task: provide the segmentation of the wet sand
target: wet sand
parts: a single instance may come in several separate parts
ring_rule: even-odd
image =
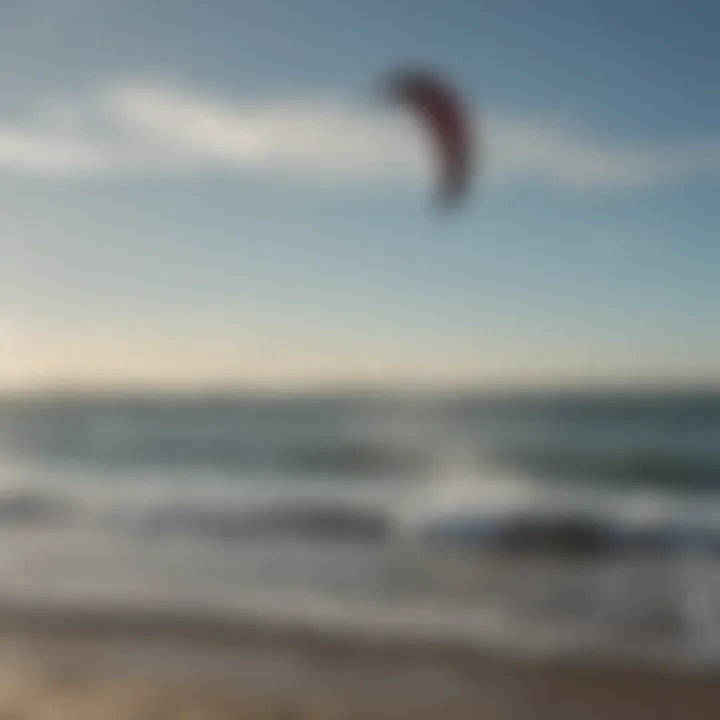
[[[8,613],[0,620],[0,719],[145,720],[236,718],[264,720],[402,719],[575,720],[712,720],[720,717],[720,672],[675,670],[607,661],[517,659],[496,653],[367,637],[351,637],[317,631],[232,625],[216,621],[199,622],[178,618],[105,617],[79,613],[75,617]]]

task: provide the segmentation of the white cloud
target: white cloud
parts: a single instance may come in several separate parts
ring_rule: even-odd
[[[489,122],[490,149],[494,157],[493,170],[497,179],[505,181],[537,181],[564,187],[595,189],[639,189],[666,183],[677,183],[704,176],[720,176],[720,138],[705,142],[670,143],[660,146],[627,145],[602,143],[563,128],[537,124],[530,124],[508,119],[496,119]]]
[[[62,173],[86,171],[94,167],[97,159],[93,148],[81,142],[61,137],[44,136],[32,131],[14,128],[0,128],[0,168],[7,170],[46,173]]]
[[[432,147],[410,116],[382,107],[327,100],[293,100],[258,102],[227,102],[161,85],[128,84],[81,100],[53,106],[22,124],[0,123],[0,171],[53,176],[91,176],[122,173],[195,173],[229,171],[328,183],[332,185],[429,182],[432,164]],[[609,190],[642,189],[665,183],[679,183],[705,176],[720,177],[720,140],[649,147],[602,142],[558,126],[504,117],[489,117],[481,123],[486,160],[484,171],[486,182],[502,184],[535,183],[568,189]]]
[[[427,156],[419,131],[399,120],[358,106],[323,100],[313,102],[289,100],[260,103],[232,104],[209,101],[178,92],[142,87],[126,87],[110,94],[104,98],[104,111],[122,126],[128,134],[146,143],[181,164],[257,170],[298,178],[346,182],[412,179],[424,170],[423,155]]]

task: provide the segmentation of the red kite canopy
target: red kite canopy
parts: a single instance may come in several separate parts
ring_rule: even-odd
[[[440,188],[439,199],[442,205],[449,206],[459,201],[467,194],[471,182],[473,145],[471,124],[456,92],[447,83],[431,74],[420,71],[408,71],[395,74],[388,81],[386,91],[391,99],[407,106],[422,119],[432,134],[436,146],[440,170]]]

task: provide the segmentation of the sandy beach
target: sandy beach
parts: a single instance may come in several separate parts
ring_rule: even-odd
[[[687,720],[720,718],[720,685],[714,672],[641,667],[605,661],[518,659],[475,650],[302,631],[151,618],[51,617],[5,617],[0,634],[0,719],[86,719],[117,720],[188,718],[308,719],[381,718],[487,718],[491,720],[631,720]]]

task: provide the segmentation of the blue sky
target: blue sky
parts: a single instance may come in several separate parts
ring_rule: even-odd
[[[7,70],[0,77],[0,383],[281,383],[371,380],[514,382],[615,381],[710,381],[720,380],[720,99],[716,78],[720,8],[715,2],[650,0],[368,0],[154,0],[1,0],[0,60]],[[386,72],[413,62],[437,68],[457,83],[483,128],[487,153],[479,193],[454,216],[438,216],[428,205],[432,181],[426,142],[410,119],[377,105],[372,92]]]

